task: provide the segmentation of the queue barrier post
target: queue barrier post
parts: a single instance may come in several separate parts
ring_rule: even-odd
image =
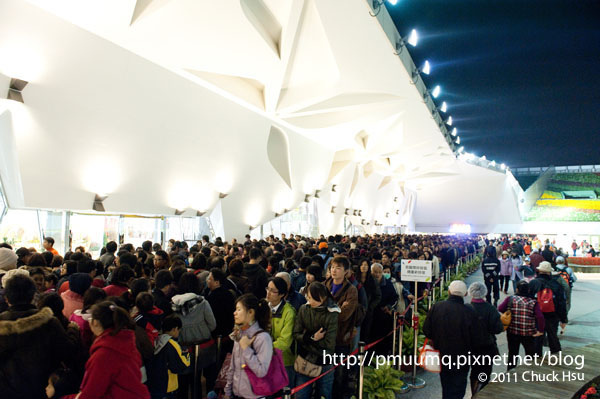
[[[398,330],[399,334],[398,347],[398,355],[397,370],[401,372],[402,362],[402,356],[403,338],[404,316],[404,314],[401,314],[400,325]],[[401,389],[398,393],[400,395],[408,393],[410,389],[409,385],[403,381],[404,383]]]
[[[398,320],[398,313],[395,311],[394,310],[393,317],[393,324],[392,328],[393,334],[392,355],[393,357],[396,353],[396,343],[397,333],[396,329]]]
[[[193,398],[197,398],[199,377],[198,374],[198,363],[199,349],[199,345],[197,344],[195,345],[194,346],[194,368],[193,372],[192,389],[192,396]]]
[[[358,395],[358,399],[363,399],[364,377],[364,369],[365,347],[365,342],[360,340],[359,345],[359,353],[360,363],[359,378]]]
[[[217,370],[220,370],[221,366],[221,355],[222,335],[218,335],[217,338],[217,347],[216,360]]]
[[[283,395],[283,399],[291,399],[291,391],[290,387],[286,387],[288,386],[284,387],[282,391]]]
[[[418,299],[416,296],[413,305],[413,312],[412,317],[414,321],[413,327],[414,333],[414,340],[413,375],[410,383],[408,384],[411,389],[417,389],[424,388],[426,384],[424,380],[416,376],[417,367],[418,341],[418,312],[417,307]],[[418,282],[415,281],[414,292],[417,293],[418,286]]]

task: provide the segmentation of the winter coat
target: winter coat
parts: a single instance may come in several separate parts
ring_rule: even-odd
[[[87,312],[83,314],[81,309],[79,309],[74,311],[72,315],[70,316],[69,321],[74,322],[78,325],[82,344],[84,348],[88,351],[94,339],[94,335],[90,327],[89,322],[91,319],[91,314]]]
[[[439,350],[441,355],[457,356],[458,355],[467,355],[469,351],[472,351],[479,346],[479,342],[475,341],[478,335],[478,319],[475,311],[471,308],[465,306],[463,297],[450,295],[448,299],[437,303],[432,307],[427,316],[423,328],[426,337],[433,340],[434,347]]]
[[[149,341],[154,345],[155,341],[157,338],[162,327],[162,322],[164,318],[164,314],[162,310],[154,306],[150,312],[144,313],[139,312],[135,314],[133,318],[136,325],[144,329],[146,332]]]
[[[202,296],[192,293],[185,293],[187,294],[177,295],[172,298],[174,312],[181,316],[183,324],[180,334],[179,340],[183,346],[190,346],[197,343],[201,343],[211,338],[211,332],[215,330],[216,326],[216,321],[210,305]]]
[[[307,302],[305,296],[294,290],[289,292],[286,298],[286,300],[294,309],[297,312],[301,306]]]
[[[346,279],[343,280],[342,287],[333,296],[335,301],[341,309],[338,319],[338,327],[336,341],[336,346],[346,346],[350,344],[356,332],[355,328],[356,320],[354,316],[358,305],[358,290]],[[329,290],[331,292],[333,284],[333,280],[331,277],[325,281],[325,285]]]
[[[126,329],[119,331],[116,335],[112,335],[113,328],[104,331],[94,342],[90,350],[90,357],[86,364],[84,377],[81,386],[80,399],[149,399],[150,395],[147,387],[141,382],[142,378],[141,372],[142,360],[136,348],[134,332]]]
[[[257,298],[261,299],[266,297],[266,288],[268,284],[268,275],[266,271],[263,267],[258,264],[254,264],[246,263],[243,269],[243,275],[248,278],[249,282],[248,292],[253,293]]]
[[[237,329],[230,336],[234,343],[231,362],[229,370],[227,374],[227,383],[225,389],[225,397],[230,398],[234,396],[250,399],[255,399],[261,396],[254,394],[248,377],[243,367],[249,367],[257,377],[261,378],[266,376],[273,354],[273,343],[271,337],[268,332],[262,332],[258,333],[261,329],[258,323],[255,322],[245,330]],[[255,337],[254,342],[243,351],[240,345],[239,341],[243,335],[249,338]]]
[[[523,273],[521,270],[522,265],[523,267],[523,262],[521,257],[520,256],[516,257],[511,257],[509,258],[512,264],[512,268],[511,279],[517,281],[519,281],[523,279]]]
[[[295,356],[293,352],[294,347],[293,330],[296,316],[296,312],[293,306],[288,302],[283,301],[272,316],[271,323],[271,336],[274,341],[272,345],[282,351],[284,366],[292,366],[295,360]]]
[[[476,313],[478,320],[478,325],[477,330],[480,335],[475,341],[479,343],[474,349],[476,354],[485,354],[494,355],[498,354],[498,350],[496,342],[496,334],[502,333],[504,330],[503,325],[500,319],[500,314],[496,308],[483,300],[473,299],[469,305]]]
[[[127,286],[112,284],[102,288],[106,292],[107,296],[114,296],[118,297],[122,295],[123,293],[128,291],[129,289]]]
[[[70,290],[68,290],[61,294],[64,305],[63,311],[63,315],[68,319],[75,310],[81,310],[83,307],[83,296],[76,293]]]
[[[530,293],[537,297],[537,293],[547,287],[551,289],[553,293],[553,300],[555,308],[555,312],[549,314],[556,314],[561,322],[566,323],[568,322],[567,316],[566,295],[559,281],[547,274],[541,274],[529,283]]]
[[[537,267],[538,269],[540,263],[544,261],[544,257],[540,254],[537,252],[535,252],[530,255],[530,264],[534,271],[537,273]]]
[[[153,358],[146,364],[146,370],[148,378],[147,384],[151,394],[157,397],[164,397],[166,393],[172,392],[178,389],[178,375],[186,371],[190,365],[190,358],[188,352],[182,352],[180,345],[168,334],[161,334],[156,341]]]
[[[499,259],[500,263],[500,275],[503,276],[511,276],[513,272],[513,265],[510,258],[508,256],[505,260],[504,258]]]
[[[17,305],[11,307],[6,311],[0,314],[0,398],[5,399],[20,399],[45,398],[45,388],[48,382],[48,376],[59,367],[61,361],[70,361],[74,359],[79,348],[79,333],[76,328],[70,327],[65,331],[48,306],[38,311],[33,305]]]
[[[172,304],[168,297],[160,290],[155,288],[152,293],[154,300],[155,306],[162,310],[165,316],[165,317],[173,313]]]
[[[337,304],[330,299],[319,307],[313,308],[308,304],[302,306],[296,316],[293,332],[293,336],[297,344],[298,354],[310,362],[316,364],[321,365],[323,361],[323,354],[334,354],[335,350],[338,325],[338,320],[341,310]],[[320,341],[315,341],[311,338],[321,327],[326,331],[325,335]]]
[[[297,269],[295,269],[290,273],[291,283],[291,284],[295,291],[299,291],[305,284],[306,286],[306,273],[305,271],[301,271]]]
[[[484,277],[484,281],[488,281],[491,279],[497,280],[501,272],[501,263],[497,258],[493,257],[485,257],[482,262],[482,270]],[[510,262],[510,260],[507,261]]]
[[[214,290],[209,292],[205,298],[209,303],[216,321],[216,327],[211,335],[215,338],[220,335],[223,337],[227,337],[232,332],[234,324],[233,312],[235,311],[235,299],[231,291],[223,287],[219,287]]]

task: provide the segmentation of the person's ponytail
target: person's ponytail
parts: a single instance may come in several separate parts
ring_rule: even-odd
[[[268,303],[265,299],[260,299],[258,303],[258,309],[256,313],[256,320],[259,324],[259,325],[263,330],[270,331],[271,317],[271,310]]]
[[[131,318],[126,310],[120,307],[113,302],[109,301],[103,301],[92,306],[91,311],[92,318],[99,322],[104,330],[112,328],[111,335],[115,335],[124,329],[135,329],[135,325]]]

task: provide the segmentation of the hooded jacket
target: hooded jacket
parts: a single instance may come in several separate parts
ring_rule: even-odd
[[[16,305],[10,307],[7,311],[0,314],[0,398],[5,399],[22,399],[41,398],[45,397],[44,391],[48,381],[49,374],[59,367],[61,361],[68,361],[74,359],[78,350],[79,341],[77,329],[70,327],[65,331],[58,320],[53,315],[51,309],[46,307],[38,311],[33,305]]]
[[[513,265],[511,260],[507,255],[507,259],[501,258],[499,259],[501,267],[500,270],[500,275],[503,276],[512,276],[513,270]]]
[[[335,301],[341,309],[338,320],[338,327],[336,341],[336,345],[341,346],[345,346],[350,344],[355,334],[355,319],[354,315],[358,305],[358,290],[350,283],[348,279],[344,279],[342,286],[333,297]],[[325,281],[325,286],[331,291],[334,279],[330,278]]]
[[[312,308],[308,303],[302,306],[296,316],[293,332],[293,336],[297,343],[298,349],[298,354],[308,361],[318,365],[323,365],[323,354],[335,354],[336,339],[338,326],[338,320],[341,310],[337,304],[329,298],[325,303],[318,307]],[[314,341],[311,337],[321,328],[325,329],[325,335],[320,341]]]
[[[194,344],[203,342],[211,338],[211,332],[215,330],[216,326],[216,321],[209,303],[200,295],[192,293],[177,295],[172,298],[173,306],[173,311],[181,317],[183,325],[181,330],[179,339],[183,346],[190,346]]]
[[[162,397],[167,393],[173,392],[178,389],[178,374],[182,373],[187,370],[190,364],[190,358],[188,352],[182,352],[180,345],[168,334],[161,334],[157,339],[152,360],[146,364],[146,369],[148,378],[147,383],[149,389],[152,395],[158,397]]]
[[[530,293],[537,297],[537,293],[545,288],[550,288],[553,293],[553,300],[555,308],[555,313],[561,322],[566,323],[568,322],[567,313],[566,294],[560,282],[552,276],[547,274],[539,274],[539,276],[530,282]],[[546,318],[548,314],[544,314]],[[563,279],[559,276],[558,278]]]
[[[271,335],[274,341],[272,345],[282,351],[284,366],[291,366],[294,364],[295,358],[294,354],[292,350],[294,342],[293,335],[293,331],[296,314],[294,307],[283,299],[276,311],[272,316],[271,323]]]
[[[111,335],[114,329],[106,329],[94,342],[90,350],[90,357],[86,364],[84,377],[81,386],[80,399],[147,399],[151,397],[146,386],[141,382],[142,378],[141,370],[142,360],[136,348],[134,331],[125,329],[120,331],[115,335]]]
[[[259,333],[260,328],[259,323],[255,322],[245,330],[236,329],[230,336],[234,344],[230,366],[227,376],[227,383],[225,389],[225,397],[230,398],[235,396],[247,399],[255,399],[260,396],[254,394],[250,381],[243,367],[249,367],[258,378],[266,377],[273,354],[273,343],[270,335],[267,331]],[[243,335],[249,338],[255,337],[254,342],[243,351],[240,345],[239,341]]]

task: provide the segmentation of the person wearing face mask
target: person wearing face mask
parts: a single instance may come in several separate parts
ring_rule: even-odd
[[[388,266],[386,274],[381,263],[375,263],[371,265],[371,274],[379,286],[381,293],[381,300],[378,306],[374,309],[373,318],[373,324],[379,327],[372,330],[368,341],[374,341],[385,336],[392,328],[393,313],[395,310],[399,296],[396,291],[394,284],[391,280],[391,272]],[[391,348],[391,339],[386,339],[374,347],[375,351],[381,354],[386,354]]]

